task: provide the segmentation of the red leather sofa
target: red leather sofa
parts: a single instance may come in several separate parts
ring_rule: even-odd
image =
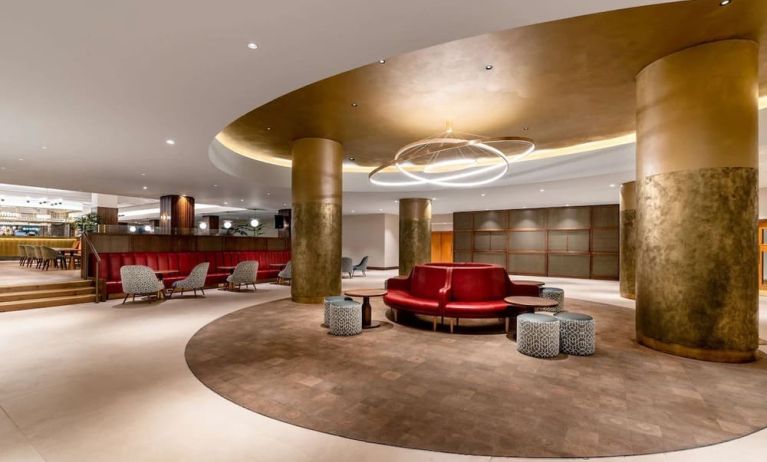
[[[219,268],[222,266],[234,266],[241,261],[254,260],[259,262],[257,277],[258,281],[276,279],[280,269],[269,265],[273,263],[287,263],[290,259],[290,250],[277,251],[177,252],[143,252],[121,253],[100,253],[99,274],[100,279],[106,280],[106,294],[116,294],[122,292],[120,268],[125,265],[144,265],[159,270],[173,269],[179,271],[163,278],[164,285],[169,288],[173,281],[186,278],[197,263],[210,262],[206,285],[213,286],[224,281],[230,272]],[[95,277],[95,259],[92,255],[89,267],[90,276]]]
[[[527,296],[539,296],[538,287],[516,285],[510,279],[505,269],[496,265],[468,263],[454,263],[452,264],[435,264],[417,265],[412,271],[409,277],[392,278],[387,281],[388,292],[383,301],[394,310],[396,321],[396,312],[400,310],[432,316],[434,330],[438,317],[442,323],[445,318],[449,318],[452,332],[454,319],[467,318],[506,318],[515,313],[503,299],[508,296],[516,295]]]

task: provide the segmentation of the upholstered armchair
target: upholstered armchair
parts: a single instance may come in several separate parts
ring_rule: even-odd
[[[193,290],[195,298],[197,295],[197,289],[201,290],[203,295],[205,295],[204,291],[204,287],[210,263],[208,262],[203,262],[196,265],[185,279],[174,281],[168,298],[171,298],[173,294],[176,290],[180,290],[181,294],[186,290]]]
[[[55,266],[56,266],[62,269],[66,267],[63,254],[57,251],[52,248],[45,246],[40,247],[42,262],[41,270],[48,270],[51,262],[54,262]]]
[[[290,260],[286,265],[278,274],[278,283],[282,283],[286,281],[289,285],[292,277],[292,263]]]
[[[158,280],[152,269],[146,266],[138,265],[128,265],[120,267],[121,281],[123,291],[126,295],[123,301],[123,305],[127,301],[128,297],[133,296],[132,301],[135,301],[135,296],[155,296],[159,299],[164,287],[163,283]]]
[[[354,266],[353,261],[351,258],[347,257],[342,257],[341,264],[341,270],[342,274],[347,274],[352,278],[353,278],[353,274]]]
[[[230,287],[237,286],[238,290],[243,283],[247,287],[251,283],[256,291],[256,281],[259,262],[257,261],[243,261],[238,263],[233,272],[226,280]]]
[[[360,262],[360,263],[354,266],[352,271],[352,275],[353,275],[355,271],[361,271],[364,277],[365,275],[366,277],[366,273],[368,262],[368,256],[364,256]]]

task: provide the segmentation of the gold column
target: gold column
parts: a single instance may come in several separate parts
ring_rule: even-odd
[[[637,77],[637,245],[636,294],[637,340],[643,345],[672,354],[711,361],[742,362],[754,360],[758,346],[757,225],[758,160],[757,145],[758,45],[753,41],[733,39],[703,44],[674,53],[647,66]]]
[[[635,189],[636,183],[634,181],[621,184],[620,197],[620,266],[619,270],[620,290],[620,296],[635,300],[636,276],[636,193]]]
[[[317,138],[304,138],[294,141],[292,148],[292,271],[291,290],[292,300],[299,303],[321,303],[326,296],[341,294],[341,234],[342,204],[342,166],[343,154],[341,144],[332,140]]]
[[[431,262],[431,200],[423,198],[406,198],[399,200],[399,275],[408,275],[415,265]]]

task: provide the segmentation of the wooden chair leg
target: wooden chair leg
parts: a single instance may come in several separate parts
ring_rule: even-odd
[[[205,296],[204,288],[200,288],[201,291],[203,296]]]
[[[167,299],[172,299],[172,297],[175,291],[175,287],[172,287],[170,290],[170,291],[167,296]]]
[[[135,302],[135,298],[136,296],[134,293],[132,296],[132,302]]]
[[[395,322],[398,322],[398,310],[396,309],[392,309],[392,311],[393,317]]]
[[[505,331],[508,335],[509,332],[509,329],[510,325],[509,316],[505,317]]]
[[[450,332],[451,334],[454,333],[454,318],[450,318],[449,322]]]
[[[122,303],[123,304],[125,304],[129,296],[129,294],[126,294],[126,295]]]
[[[193,289],[193,293],[195,298],[197,297],[197,293],[196,290],[198,289]]]
[[[435,315],[433,318],[433,331],[435,331],[436,333],[437,327],[437,318]]]

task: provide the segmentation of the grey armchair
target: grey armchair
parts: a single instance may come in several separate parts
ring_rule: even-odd
[[[364,256],[360,263],[354,266],[352,271],[352,275],[353,275],[355,271],[361,271],[364,277],[365,276],[366,278],[366,273],[368,262],[368,256]]]
[[[342,257],[341,264],[341,270],[342,274],[347,273],[349,274],[350,278],[353,278],[353,274],[354,266],[353,261],[351,258],[347,257]]]
[[[246,287],[251,283],[256,291],[256,282],[259,263],[258,261],[243,261],[238,263],[233,272],[226,280],[230,287],[237,285],[238,289],[243,283]]]
[[[292,277],[292,263],[290,260],[286,265],[278,274],[278,283],[282,283],[287,282],[288,286]]]
[[[121,280],[123,291],[126,295],[123,301],[123,305],[131,295],[134,302],[136,295],[150,296],[154,295],[159,299],[164,289],[163,282],[158,280],[152,269],[146,266],[136,265],[127,265],[120,268]]]
[[[183,296],[184,290],[193,290],[195,298],[197,295],[196,290],[201,290],[203,295],[205,295],[204,291],[204,287],[210,263],[208,262],[203,262],[196,265],[185,279],[174,281],[168,298],[171,298],[174,293],[178,288]]]

